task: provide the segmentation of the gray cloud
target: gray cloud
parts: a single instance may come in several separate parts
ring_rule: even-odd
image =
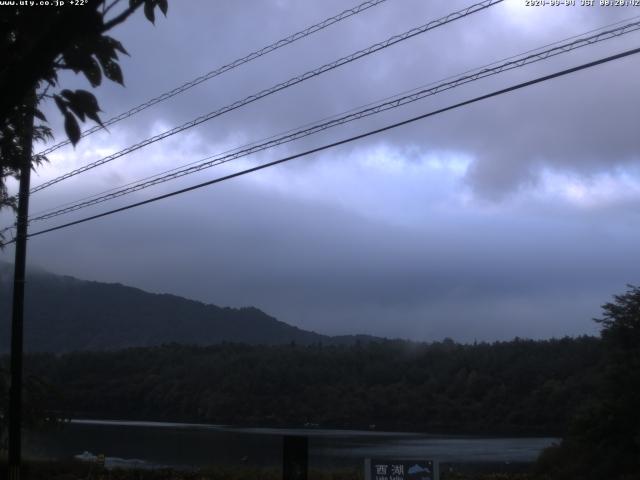
[[[213,303],[238,306],[256,305],[286,321],[325,333],[367,332],[384,335],[429,339],[451,336],[462,340],[508,338],[518,335],[539,337],[594,332],[590,319],[611,292],[619,291],[636,278],[638,255],[633,253],[639,237],[629,228],[626,217],[607,222],[607,213],[569,215],[561,210],[551,215],[531,209],[525,221],[513,214],[490,218],[475,214],[450,218],[436,211],[426,215],[426,221],[407,227],[332,206],[277,193],[251,182],[237,182],[212,191],[204,191],[158,205],[33,239],[30,246],[31,262],[45,265],[52,270],[87,278],[129,283],[158,292],[171,292]],[[613,236],[616,248],[610,248]]]
[[[452,150],[472,155],[475,160],[467,179],[478,195],[495,198],[535,179],[541,166],[548,165],[587,173],[636,160],[639,143],[634,131],[636,106],[633,102],[638,65],[635,57],[464,109],[385,135],[384,140],[401,146],[409,142],[427,149]],[[608,8],[531,9],[517,6],[521,3],[514,0],[448,25],[259,101],[198,127],[195,132],[211,145],[235,139],[241,133],[251,140],[279,132],[514,54],[623,18],[627,10]],[[140,101],[284,36],[345,7],[343,1],[315,3],[281,2],[191,2],[174,7],[169,18],[152,27],[141,17],[116,32],[133,54],[124,60],[128,89],[105,84],[102,102],[108,114],[115,114]],[[144,113],[115,133],[126,131],[133,138],[147,137],[158,120],[167,129],[347,54],[466,5],[466,1],[435,3],[408,1],[401,4],[390,2],[213,80]],[[628,48],[640,35],[634,34],[540,64],[449,92],[392,115],[361,122],[298,143],[300,149],[401,118],[455,102],[486,91]]]
[[[52,270],[98,280],[117,281],[225,305],[256,305],[290,323],[328,333],[360,332],[427,339],[450,336],[464,340],[572,334],[594,331],[589,318],[598,314],[598,305],[636,279],[638,191],[637,81],[638,59],[634,57],[455,111],[395,131],[242,180],[31,240],[30,259]],[[427,34],[257,102],[34,197],[32,212],[285,130],[621,19],[630,12],[612,8],[518,9],[515,0]],[[344,2],[282,2],[174,2],[168,17],[152,27],[140,16],[114,33],[133,55],[122,60],[127,88],[104,84],[98,93],[107,117],[347,7]],[[53,155],[52,169],[39,172],[44,179],[219,107],[470,3],[391,0],[386,4],[207,83],[119,125]],[[453,90],[397,111],[340,128],[260,156],[260,162],[379,126],[631,47],[640,37],[636,34]],[[212,171],[152,190],[159,193],[215,176]],[[84,86],[82,79],[66,79],[73,86]]]

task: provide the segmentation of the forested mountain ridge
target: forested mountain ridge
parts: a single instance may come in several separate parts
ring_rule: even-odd
[[[300,329],[280,321],[255,308],[224,308],[168,294],[156,294],[123,285],[80,280],[72,277],[55,275],[41,270],[29,270],[25,296],[25,345],[28,352],[66,352],[78,350],[94,350],[117,349],[138,346],[151,346],[174,342],[183,344],[210,345],[225,341],[252,344],[287,344],[293,342],[304,345],[320,342],[327,344],[349,343],[370,338],[366,336],[352,336],[332,337]],[[13,265],[0,262],[0,353],[8,350],[10,308]]]

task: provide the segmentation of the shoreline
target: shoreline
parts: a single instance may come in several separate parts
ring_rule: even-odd
[[[257,433],[261,430],[289,430],[307,432],[312,436],[314,432],[323,433],[330,432],[375,435],[419,435],[429,437],[449,438],[490,439],[511,438],[515,439],[530,438],[561,440],[563,434],[556,432],[515,432],[510,430],[489,432],[468,430],[464,432],[454,429],[432,429],[428,431],[382,425],[371,428],[365,425],[294,425],[262,423],[258,424],[251,423],[241,424],[220,424],[182,421],[156,420],[131,420],[120,418],[69,418],[59,422],[81,425],[127,426],[157,428],[199,428],[242,433],[242,430],[250,430],[246,433]]]

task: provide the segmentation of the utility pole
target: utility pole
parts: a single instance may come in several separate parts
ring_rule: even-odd
[[[308,437],[304,436],[298,436],[284,435],[283,440],[283,480],[307,480],[308,476]]]
[[[23,123],[21,145],[21,159],[16,232],[12,312],[11,341],[11,376],[9,406],[9,425],[8,476],[9,480],[20,480],[21,466],[21,456],[22,392],[24,293],[25,281],[28,216],[34,113],[36,102],[35,92],[32,93],[26,104],[22,117]]]

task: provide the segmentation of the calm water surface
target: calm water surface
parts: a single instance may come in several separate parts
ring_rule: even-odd
[[[27,455],[40,458],[70,458],[85,452],[107,455],[107,466],[129,466],[152,467],[158,466],[195,467],[226,465],[278,466],[282,458],[282,435],[304,435],[309,437],[311,467],[361,467],[364,458],[429,459],[459,463],[494,462],[509,463],[534,461],[542,449],[559,440],[555,438],[489,438],[372,431],[313,429],[246,428],[215,425],[147,422],[88,420],[74,420],[59,429],[25,436],[25,450]]]

